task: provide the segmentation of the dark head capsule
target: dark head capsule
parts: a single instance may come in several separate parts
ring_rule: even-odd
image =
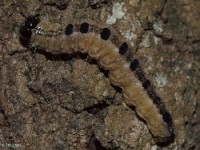
[[[40,21],[39,16],[37,15],[35,16],[33,16],[27,17],[24,23],[20,28],[19,31],[20,37],[20,41],[23,46],[27,47],[29,45],[31,36],[32,34],[32,29],[34,29]]]

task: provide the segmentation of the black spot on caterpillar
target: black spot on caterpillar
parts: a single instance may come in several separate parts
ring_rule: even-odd
[[[68,24],[65,29],[65,34],[68,35],[72,34],[73,30],[73,25],[72,24]]]
[[[111,27],[94,22],[90,20],[78,23],[70,23],[65,26],[57,23],[51,23],[39,20],[37,16],[35,17],[28,17],[24,24],[20,29],[20,41],[24,47],[34,47],[38,49],[42,49],[53,54],[65,53],[70,54],[77,52],[86,53],[92,58],[96,60],[100,67],[104,69],[110,71],[108,75],[111,82],[115,85],[121,88],[123,92],[124,100],[130,107],[135,106],[135,109],[138,115],[145,121],[153,136],[160,141],[167,141],[173,139],[173,126],[172,119],[170,115],[165,108],[163,103],[160,99],[155,93],[151,85],[149,80],[144,77],[141,67],[137,59],[133,59],[130,51],[130,47],[117,32]]]
[[[139,61],[136,59],[135,59],[131,62],[130,67],[130,69],[133,71],[135,71],[139,65]]]
[[[101,35],[101,39],[105,40],[109,40],[108,39],[111,33],[109,29],[107,28],[103,28],[100,35]]]
[[[128,46],[126,42],[125,42],[121,45],[120,45],[119,49],[119,53],[122,55],[124,55],[128,50]]]
[[[81,24],[80,27],[80,32],[83,33],[87,33],[89,29],[89,24],[85,22]]]

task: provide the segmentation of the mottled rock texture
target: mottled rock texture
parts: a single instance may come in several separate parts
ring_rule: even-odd
[[[113,0],[42,0],[2,0],[0,4],[0,112],[0,148],[9,149],[13,148],[18,149],[28,149],[32,150],[39,149],[43,150],[50,149],[86,150],[109,149],[143,149],[147,150],[152,149],[162,149],[166,150],[177,149],[200,149],[200,101],[197,100],[200,95],[199,87],[200,83],[200,2],[196,0]],[[71,20],[90,19],[109,24],[122,34],[122,35],[133,47],[132,51],[134,56],[139,59],[147,78],[149,78],[170,112],[174,121],[175,138],[173,142],[165,146],[156,144],[145,123],[137,116],[132,108],[127,107],[123,101],[123,97],[120,89],[111,85],[107,77],[107,72],[101,69],[97,66],[96,62],[84,55],[69,56],[65,55],[54,55],[24,48],[19,41],[19,28],[27,16],[34,15],[39,13],[42,19],[65,24],[66,20]]]

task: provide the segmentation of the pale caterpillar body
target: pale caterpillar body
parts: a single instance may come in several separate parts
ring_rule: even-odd
[[[146,123],[151,132],[154,137],[160,141],[166,141],[166,139],[172,138],[173,132],[172,118],[165,108],[164,105],[158,96],[156,95],[151,86],[149,80],[146,79],[143,74],[141,68],[137,59],[133,59],[130,51],[130,47],[117,32],[113,28],[106,25],[102,25],[94,22],[95,21],[84,21],[77,23],[71,23],[64,25],[56,23],[51,23],[40,20],[36,15],[32,17],[28,17],[24,25],[20,29],[20,40],[23,45],[27,47],[31,46],[38,49],[42,49],[53,54],[61,53],[65,53],[70,54],[77,52],[86,53],[92,58],[96,60],[100,67],[104,69],[109,71],[109,79],[111,83],[121,88],[123,93],[125,103],[129,106],[134,106],[137,113]]]

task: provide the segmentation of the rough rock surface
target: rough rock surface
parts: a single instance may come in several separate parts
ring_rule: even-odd
[[[178,149],[200,149],[200,101],[197,100],[200,95],[199,87],[200,83],[200,2],[196,0],[120,0],[82,0],[84,1],[74,0],[2,0],[0,4],[0,112],[0,148],[9,149],[28,149],[32,150],[39,149],[43,150],[52,149],[86,150],[111,149],[143,149],[147,150],[152,149],[161,149],[165,150]],[[68,20],[91,19],[109,24],[122,34],[122,35],[133,47],[132,51],[134,56],[139,59],[147,78],[151,79],[152,83],[166,105],[174,121],[175,137],[174,141],[167,146],[156,145],[145,123],[139,119],[133,110],[124,104],[122,95],[120,90],[110,84],[105,71],[99,68],[95,62],[86,56],[77,56],[69,57],[65,55],[53,55],[36,52],[32,52],[23,47],[19,41],[19,28],[25,19],[25,16],[28,16],[40,13],[41,19],[52,21],[64,24]]]

